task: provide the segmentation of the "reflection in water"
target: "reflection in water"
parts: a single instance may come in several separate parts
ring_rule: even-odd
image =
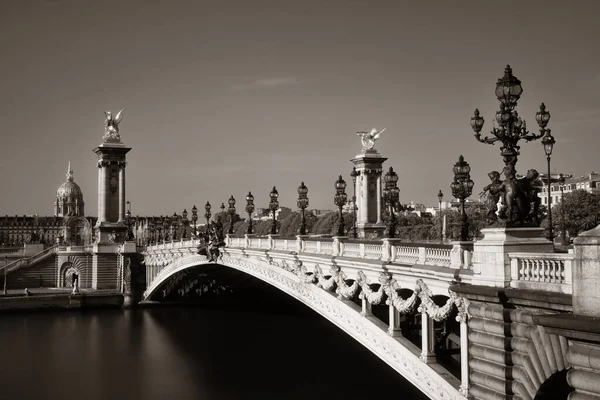
[[[343,332],[316,314],[303,312],[286,314],[187,307],[167,307],[138,310],[101,310],[86,312],[68,312],[3,315],[0,333],[0,349],[3,360],[0,364],[0,399],[168,399],[341,399],[378,398],[395,392],[399,399],[422,399],[426,398],[394,371]]]

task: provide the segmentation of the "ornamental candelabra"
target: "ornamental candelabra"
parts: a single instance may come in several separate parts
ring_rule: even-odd
[[[204,216],[207,222],[206,223],[206,233],[208,236],[210,226],[211,210],[211,206],[209,202],[207,200],[207,203],[205,205],[205,212]]]
[[[182,232],[182,239],[186,239],[187,237],[187,230],[189,226],[189,222],[187,218],[188,214],[187,210],[185,208],[182,213],[181,224],[183,229]]]
[[[551,185],[551,156],[555,142],[554,138],[551,134],[550,130],[548,129],[545,136],[543,137],[542,142],[546,156],[547,160],[547,193],[548,211],[549,233],[549,238],[553,243],[554,239],[552,220],[552,208]]]
[[[277,234],[277,214],[276,212],[279,208],[278,196],[279,196],[278,192],[275,186],[274,186],[272,191],[270,193],[270,199],[269,208],[272,213],[272,219],[271,234],[273,235]]]
[[[452,193],[454,197],[460,200],[461,206],[461,226],[460,241],[467,241],[469,238],[468,222],[465,210],[465,199],[471,195],[474,183],[470,178],[470,165],[465,161],[463,156],[461,155],[458,161],[453,168],[454,176],[454,180],[451,186]]]
[[[302,181],[300,185],[297,190],[298,194],[297,206],[301,211],[301,223],[299,231],[299,235],[307,235],[306,227],[305,214],[305,210],[308,206],[309,202],[308,196],[307,198],[308,189]]]
[[[254,203],[254,198],[250,191],[246,197],[247,204],[246,205],[245,210],[248,215],[248,221],[247,234],[252,234],[252,212],[253,214],[255,208]]]
[[[529,205],[536,199],[528,193],[526,188],[518,189],[523,185],[527,186],[531,177],[538,177],[537,171],[531,170],[528,173],[527,183],[518,181],[515,165],[520,154],[520,147],[518,143],[522,140],[529,141],[536,140],[551,132],[546,127],[551,115],[546,111],[544,103],[541,104],[540,109],[536,114],[536,120],[539,126],[539,134],[527,130],[526,121],[519,116],[516,110],[517,103],[523,91],[521,81],[512,74],[512,69],[507,65],[504,72],[504,76],[497,81],[495,93],[500,103],[500,109],[496,113],[491,132],[492,137],[480,137],[484,122],[477,108],[470,122],[475,133],[475,137],[479,142],[490,144],[501,142],[500,152],[505,165],[503,172],[505,177],[503,186],[508,189],[504,197],[507,216],[502,209],[498,216],[507,218],[506,225],[540,225],[535,214],[540,203],[537,202],[532,213]],[[489,216],[496,211],[496,204],[490,204]],[[497,174],[496,170],[489,174]],[[492,197],[495,193],[489,192]],[[529,201],[530,196],[533,200]]]
[[[236,212],[235,206],[236,202],[236,201],[232,194],[228,201],[229,208],[228,206],[229,220],[230,220],[228,233],[231,235],[235,234],[234,233],[234,223],[233,225],[234,216]]]
[[[175,213],[174,213],[171,219],[172,235],[172,239],[173,241],[177,240],[177,235],[178,219],[178,215]]]
[[[439,207],[440,227],[440,242],[443,242],[444,238],[443,237],[443,224],[442,205],[443,194],[441,190],[442,189],[440,189],[437,196],[438,198]]]
[[[384,192],[384,200],[388,207],[389,212],[390,216],[389,218],[388,235],[389,238],[394,238],[396,229],[396,222],[395,209],[396,205],[399,200],[399,188],[397,187],[398,175],[394,172],[392,167],[390,166],[388,172],[384,176],[384,181],[385,185]]]
[[[197,238],[198,234],[197,227],[197,223],[198,217],[197,212],[198,210],[196,206],[194,205],[191,211],[192,211],[192,217],[191,217],[193,224],[193,232],[194,238]]]
[[[353,184],[353,194],[352,198],[353,210],[353,225],[352,229],[353,233],[353,237],[355,240],[358,236],[357,231],[357,216],[356,193],[356,181],[357,177],[361,174],[356,169],[354,166],[350,174]]]
[[[565,213],[564,196],[565,178],[562,173],[560,174],[559,175],[559,184],[561,195],[561,231],[561,241],[563,246],[566,246],[566,232]]]
[[[336,190],[336,193],[334,197],[334,203],[339,209],[339,216],[337,232],[337,236],[345,236],[345,229],[343,215],[343,207],[347,201],[347,196],[345,192],[346,187],[346,183],[343,179],[341,175],[340,175],[334,186]]]
[[[167,216],[164,216],[162,221],[163,227],[163,241],[165,242],[169,240],[169,232],[170,224]]]

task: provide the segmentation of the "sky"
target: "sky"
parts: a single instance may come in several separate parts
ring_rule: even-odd
[[[1,133],[0,156],[0,215],[52,214],[56,190],[63,181],[70,160],[76,181],[83,190],[87,215],[97,215],[97,158],[92,149],[102,142],[105,110],[125,110],[119,130],[124,143],[132,149],[127,156],[127,195],[134,215],[169,215],[210,201],[215,209],[233,195],[241,212],[248,190],[254,194],[256,207],[267,207],[271,187],[277,186],[281,205],[295,208],[298,187],[303,180],[309,189],[310,208],[333,209],[334,183],[341,173],[351,189],[352,160],[362,149],[356,131],[388,127],[375,146],[399,175],[400,201],[436,205],[438,189],[451,198],[452,167],[461,153],[470,164],[474,198],[488,182],[487,173],[504,167],[497,145],[476,142],[469,121],[477,107],[486,121],[482,133],[488,133],[498,105],[493,88],[509,63],[525,89],[517,108],[530,130],[536,129],[535,113],[543,101],[552,117],[548,126],[556,139],[551,170],[580,176],[600,169],[598,158],[600,115],[600,54],[598,50],[600,2],[595,0],[461,1],[343,0],[113,1],[5,0],[0,15],[0,101]],[[517,170],[546,172],[546,159],[539,141],[522,144]]]

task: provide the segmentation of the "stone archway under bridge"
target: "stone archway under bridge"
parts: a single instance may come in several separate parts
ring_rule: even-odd
[[[285,261],[276,262],[268,257],[243,256],[225,251],[218,264],[226,268],[232,268],[258,278],[303,303],[330,321],[371,351],[424,393],[433,399],[464,399],[461,381],[437,363],[431,360],[432,354],[423,358],[423,350],[397,333],[386,324],[371,315],[364,316],[365,306],[361,307],[346,298],[359,293],[361,289],[365,291],[364,299],[373,302],[385,300],[385,291],[391,284],[379,285],[379,289],[375,291],[371,290],[368,280],[363,274],[350,285],[344,284],[347,280],[343,274],[324,275],[318,265],[313,273],[309,273],[301,266],[295,268]],[[181,257],[164,266],[165,259],[153,259],[151,255],[145,258],[147,269],[158,263],[163,265],[160,271],[152,280],[143,297],[149,302],[159,295],[162,287],[170,279],[186,270],[214,264],[208,263],[205,256],[190,254]],[[439,307],[431,300],[432,292],[421,281],[420,286],[414,291],[415,295],[407,299],[397,297],[393,299],[391,309],[408,311],[414,310],[419,298],[421,302],[420,312],[432,314],[437,318],[447,317],[460,301],[455,297],[449,300],[446,305]],[[391,321],[397,321],[397,312],[390,312]],[[433,328],[433,322],[429,326]]]

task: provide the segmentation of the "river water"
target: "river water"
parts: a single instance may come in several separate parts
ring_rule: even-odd
[[[427,398],[378,358],[322,317],[301,305],[294,311],[240,309],[191,306],[164,307],[133,310],[100,310],[0,315],[0,399],[145,399],[349,399],[380,398],[395,393],[395,399],[423,399]]]

